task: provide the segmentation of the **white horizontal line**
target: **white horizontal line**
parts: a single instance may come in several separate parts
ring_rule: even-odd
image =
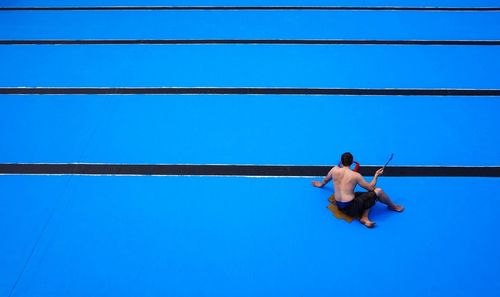
[[[320,176],[267,176],[251,175],[252,176],[244,175],[176,175],[170,174],[166,175],[162,174],[90,174],[72,173],[60,174],[22,173],[0,173],[0,176],[101,176],[124,177],[178,177],[226,177],[230,178],[234,177],[241,178],[255,178],[259,179],[266,178],[299,178],[308,179],[320,177]]]

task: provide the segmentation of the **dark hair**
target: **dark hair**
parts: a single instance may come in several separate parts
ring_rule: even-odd
[[[341,158],[341,162],[343,166],[348,166],[352,165],[353,161],[353,155],[351,153],[347,152],[346,152],[342,154]]]

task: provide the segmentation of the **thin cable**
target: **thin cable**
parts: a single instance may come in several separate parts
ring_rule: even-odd
[[[49,215],[45,221],[43,225],[42,229],[31,249],[27,259],[23,264],[21,270],[11,288],[9,292],[8,297],[12,297],[12,296],[21,280],[34,254],[38,247],[41,240],[44,236],[47,229],[51,222],[60,203],[56,203],[54,207],[51,210]],[[63,196],[66,192],[68,188],[70,181],[74,176],[70,176],[66,178],[66,182],[63,186],[59,196],[58,200],[62,200]]]

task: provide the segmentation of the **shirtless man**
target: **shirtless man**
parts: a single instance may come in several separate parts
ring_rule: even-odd
[[[375,222],[371,221],[368,216],[370,208],[374,205],[377,200],[388,206],[388,209],[399,212],[403,211],[404,207],[400,205],[396,205],[381,188],[376,187],[378,177],[383,174],[383,168],[377,170],[374,177],[370,183],[366,182],[360,174],[349,169],[353,162],[353,157],[351,153],[346,152],[341,157],[342,167],[336,166],[332,168],[322,182],[316,181],[312,182],[313,186],[321,188],[333,178],[334,189],[336,204],[339,210],[352,217],[359,218],[360,222],[367,227],[371,228],[375,226]],[[359,185],[369,192],[354,192],[356,185]]]

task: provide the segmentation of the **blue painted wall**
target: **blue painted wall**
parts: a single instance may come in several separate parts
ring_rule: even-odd
[[[17,87],[27,86],[52,87],[107,87],[120,86],[124,87],[151,86],[197,87],[208,86],[231,87],[323,87],[386,88],[500,88],[500,78],[497,74],[500,68],[499,47],[470,46],[323,46],[249,45],[190,45],[168,46],[137,45],[133,46],[111,45],[76,45],[72,46],[0,46],[0,62],[3,66],[0,75],[0,86]]]
[[[331,38],[336,39],[437,39],[477,40],[500,39],[500,12],[433,12],[399,11],[226,11],[42,11],[0,11],[0,39],[153,39],[157,38],[174,39],[201,39],[205,38],[250,39],[292,39],[296,38],[311,39]]]
[[[377,204],[371,214],[381,227],[373,230],[333,219],[326,207],[332,186],[319,190],[310,186],[310,179],[293,178],[270,179],[182,177],[0,176],[0,296],[77,296],[333,296],[498,296],[499,243],[495,197],[500,196],[499,178],[381,178],[378,184],[407,209],[402,215],[389,212]],[[499,143],[500,101],[498,97],[218,96],[27,96],[0,95],[0,162],[48,162],[278,164],[333,165],[342,151],[350,150],[362,164],[382,164],[390,153],[395,153],[394,165],[500,165]],[[0,46],[0,87],[75,87],[210,86],[404,88],[500,88],[499,47],[427,46],[195,46]],[[472,39],[498,39],[498,13],[288,12],[0,12],[0,39],[51,38],[285,38]],[[422,5],[422,1],[273,1],[238,2],[251,5]],[[0,6],[65,5],[117,5],[116,1],[70,1],[3,1]],[[425,6],[496,6],[498,1],[441,1],[426,1]],[[234,5],[233,1],[147,1],[155,5]],[[120,5],[145,5],[144,1],[123,1]]]
[[[149,1],[133,0],[86,0],[82,1],[76,0],[4,0],[2,6],[20,7],[25,6],[79,6],[102,5],[196,5],[268,5],[323,5],[327,6],[344,5],[352,6],[356,5],[363,6],[382,6],[386,5],[403,6],[423,6],[422,1],[414,0],[314,0],[310,1],[302,0],[250,0],[240,1],[236,4],[234,1],[226,0],[212,0],[208,1],[196,0]],[[474,6],[478,7],[483,6],[497,6],[498,2],[494,0],[430,0],[425,2],[425,6]]]
[[[5,142],[1,149],[1,162],[221,163],[254,164],[334,164],[341,151],[352,150],[363,164],[381,164],[390,152],[396,153],[395,165],[499,165],[500,156],[497,152],[500,102],[495,96],[490,98],[305,96],[138,96],[2,96],[0,102],[0,133]],[[116,45],[24,46],[0,46],[0,87],[285,87],[382,88],[500,88],[498,47],[472,46],[370,46],[270,45]],[[0,39],[97,38],[307,38],[444,39],[498,39],[498,13],[389,12],[207,11],[182,12],[176,11],[38,12],[0,11]],[[54,1],[45,4],[63,5]]]
[[[352,151],[362,164],[383,164],[390,153],[396,153],[392,164],[407,165],[500,165],[500,159],[497,148],[500,141],[498,112],[500,107],[498,98],[363,97],[346,96],[97,96],[1,96],[0,137],[5,140],[0,148],[0,162],[72,162],[242,164],[335,164],[343,151]]]

